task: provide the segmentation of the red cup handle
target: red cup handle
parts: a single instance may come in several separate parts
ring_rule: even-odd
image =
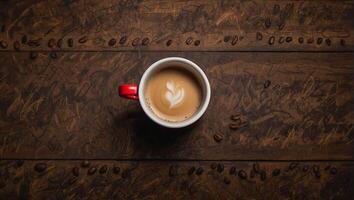
[[[123,84],[125,85],[120,85],[119,88],[119,96],[129,99],[136,100],[140,99],[138,97],[138,85],[134,84]]]

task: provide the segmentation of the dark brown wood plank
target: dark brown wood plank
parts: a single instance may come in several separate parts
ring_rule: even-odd
[[[31,59],[29,53],[4,53],[0,54],[0,158],[71,158],[168,159],[212,159],[241,160],[256,159],[284,160],[322,159],[353,160],[354,88],[354,59],[352,53],[200,53],[195,52],[175,53],[98,53],[59,53],[55,54],[39,53],[35,59]],[[206,113],[198,123],[185,129],[173,131],[157,127],[145,116],[138,103],[120,98],[117,94],[118,85],[125,83],[138,83],[139,79],[146,68],[156,60],[169,56],[178,56],[185,57],[199,64],[209,77],[212,89],[211,103]],[[237,130],[230,130],[229,125],[232,121],[229,116],[239,114],[244,123],[238,124]],[[224,139],[217,143],[213,138],[215,134],[220,134]]]
[[[23,36],[27,36],[27,41],[17,46],[20,50],[111,50],[143,50],[220,51],[228,50],[236,51],[353,51],[354,43],[353,35],[354,25],[354,1],[333,1],[329,0],[313,1],[265,1],[261,0],[247,1],[189,1],[185,0],[173,1],[157,1],[153,0],[139,1],[86,0],[74,1],[26,1],[18,0],[16,1],[1,1],[0,28],[0,40],[6,42],[6,48],[0,48],[0,50],[12,50],[15,42],[21,42]],[[63,43],[59,49],[56,45],[61,38]],[[69,39],[73,39],[73,46],[69,48],[68,43]]]
[[[244,162],[222,162],[218,163],[202,162],[122,162],[101,160],[101,161],[89,161],[89,167],[81,167],[81,161],[23,161],[0,161],[1,176],[0,181],[0,196],[5,199],[133,199],[270,199],[351,199],[354,194],[353,185],[354,168],[353,163],[331,162],[327,163],[323,162],[294,163],[282,162],[262,162],[258,163]],[[246,179],[241,178],[238,174],[246,174]],[[235,173],[230,173],[231,167],[235,167]],[[217,167],[212,169],[212,165]]]

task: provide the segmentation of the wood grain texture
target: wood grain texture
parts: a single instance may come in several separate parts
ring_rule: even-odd
[[[314,162],[305,163],[269,162],[252,163],[248,162],[222,162],[218,163],[202,162],[128,162],[106,161],[89,161],[89,167],[85,168],[81,166],[81,161],[23,161],[1,161],[0,196],[6,199],[202,199],[206,200],[231,199],[350,199],[354,194],[352,186],[354,173],[353,163],[322,162],[318,163]],[[247,176],[244,180],[238,175],[242,170]],[[232,167],[236,168],[235,173],[229,174]],[[92,175],[93,167],[97,170]],[[39,164],[42,171],[38,172]],[[212,165],[218,166],[212,170]],[[119,173],[116,173],[119,166]]]
[[[245,1],[189,1],[185,0],[171,1],[138,0],[130,1],[94,0],[66,1],[55,0],[51,1],[18,1],[1,1],[0,6],[2,11],[0,15],[0,40],[6,42],[6,48],[0,48],[0,50],[49,50],[53,49],[62,50],[95,50],[99,51],[108,50],[147,50],[214,51],[298,51],[353,51],[354,47],[353,31],[354,27],[354,1],[331,1],[327,0],[315,1],[265,1],[261,0]],[[62,43],[59,49],[57,43],[62,38]],[[16,40],[23,43],[15,45]]]
[[[291,160],[322,159],[353,160],[354,88],[354,59],[352,53],[219,53],[195,52],[173,53],[160,52],[120,53],[109,52],[63,53],[31,53],[4,53],[0,54],[0,158],[50,158],[151,159],[211,159],[242,160],[246,159]],[[167,56],[181,56],[196,62],[206,73],[212,86],[212,98],[209,108],[201,120],[193,126],[185,129],[173,131],[157,127],[145,116],[138,103],[120,98],[117,94],[118,85],[125,83],[137,83],[147,67],[155,61]],[[231,115],[239,115],[242,119],[242,123],[236,122],[237,130],[230,130]],[[214,142],[214,134],[219,134],[223,139],[219,142]]]

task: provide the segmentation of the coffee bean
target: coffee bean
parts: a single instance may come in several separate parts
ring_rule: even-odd
[[[100,166],[99,173],[102,174],[106,173],[108,168],[107,165],[103,165],[101,168]]]
[[[13,44],[13,48],[18,51],[19,49],[20,51],[20,42],[19,41],[15,41]]]
[[[247,173],[243,170],[241,170],[238,172],[238,176],[242,179],[246,179],[247,177]]]
[[[250,178],[254,178],[255,177],[255,173],[253,169],[251,169],[250,172]]]
[[[301,45],[304,41],[304,38],[303,37],[299,37],[298,40],[298,41]]]
[[[78,177],[79,175],[79,167],[74,167],[73,169],[72,167],[72,172],[75,177]]]
[[[281,170],[279,169],[274,169],[272,173],[273,176],[278,176],[280,174]]]
[[[202,167],[201,167],[199,167],[196,171],[196,173],[199,177],[204,171]]]
[[[220,174],[221,173],[224,171],[224,165],[220,163],[217,165],[217,170]]]
[[[315,173],[315,177],[318,178],[322,177],[321,176],[321,174],[322,173],[319,172]]]
[[[337,169],[334,167],[333,166],[330,170],[330,173],[334,175],[335,174],[337,173]]]
[[[78,42],[84,44],[82,43],[86,43],[88,41],[88,37],[86,36],[82,36],[84,37],[79,38]]]
[[[231,115],[230,118],[232,121],[240,121],[241,119],[241,118],[240,114],[235,114],[237,115]]]
[[[24,164],[24,160],[17,160],[16,163],[17,166],[20,167]]]
[[[328,171],[331,167],[332,166],[328,165],[323,169],[326,171]]]
[[[256,173],[259,173],[260,172],[260,168],[259,163],[254,163],[252,169],[253,167],[253,171]]]
[[[47,164],[45,163],[38,163],[34,166],[34,170],[38,172],[39,173],[44,172],[47,168]]]
[[[231,175],[235,174],[236,170],[236,168],[235,167],[231,167],[229,173]]]
[[[285,26],[285,23],[283,22],[278,25],[278,30],[283,30]]]
[[[192,37],[188,37],[185,42],[188,46],[189,45],[192,44],[193,40],[193,38]]]
[[[178,175],[178,170],[177,166],[172,165],[171,167],[170,165],[169,171],[169,175],[170,177],[174,177],[174,176]]]
[[[230,41],[231,37],[231,36],[228,35],[224,37],[224,41],[225,43]]]
[[[49,49],[50,48],[53,48],[55,45],[56,44],[55,39],[51,38],[53,39],[49,39],[48,44]]]
[[[229,128],[233,130],[237,130],[239,127],[239,125],[235,123],[230,123],[229,126]]]
[[[270,80],[266,80],[263,84],[265,90],[266,89],[270,86],[271,82]]]
[[[194,173],[195,169],[194,165],[193,167],[191,167],[188,171],[188,175],[192,175]]]
[[[0,41],[0,47],[4,49],[6,49],[8,46],[7,42],[3,41]]]
[[[40,44],[41,39],[36,39],[38,40],[29,40],[27,44],[28,46],[32,47],[36,47],[40,46],[41,42]]]
[[[271,26],[271,22],[270,18],[267,18],[265,21],[265,27],[268,28]]]
[[[52,59],[56,59],[58,57],[56,52],[52,52],[49,54]]]
[[[140,39],[141,38],[135,38],[132,42],[132,46],[136,46],[139,45]]]
[[[124,170],[121,175],[121,176],[123,179],[131,177],[131,170],[125,169],[127,170]]]
[[[295,162],[291,163],[290,162],[289,169],[291,170],[295,169],[298,165],[298,163],[293,163]]]
[[[308,38],[307,42],[308,44],[312,44],[314,42],[314,38],[312,37],[310,38]]]
[[[260,177],[261,181],[265,181],[266,179],[266,171],[262,170],[260,173]]]
[[[221,142],[223,140],[223,136],[220,134],[215,134],[214,136],[214,140],[217,142]]]
[[[200,44],[200,40],[196,40],[194,43],[195,46],[199,46]]]
[[[120,46],[121,45],[125,44],[125,43],[127,40],[127,36],[122,36],[119,41]]]
[[[92,175],[96,173],[97,169],[96,167],[90,167],[87,172],[88,175]]]
[[[63,39],[59,39],[57,42],[57,46],[58,48],[62,48],[63,43]]]
[[[108,45],[110,46],[114,46],[116,43],[116,39],[113,38],[109,40]]]
[[[332,45],[331,44],[331,40],[327,38],[325,41],[325,42],[327,45],[328,46]]]
[[[227,185],[229,185],[231,182],[229,178],[225,177],[224,179],[224,183]]]
[[[262,33],[258,32],[256,34],[256,39],[260,41],[260,39],[261,41],[263,37]]]
[[[286,37],[286,42],[288,43],[292,41],[292,37],[288,37],[290,36]]]
[[[238,39],[239,39],[237,35],[235,35],[232,40],[231,43],[232,45],[236,45],[238,41]]]
[[[346,43],[344,39],[341,39],[340,42],[341,45],[344,46],[345,46]]]
[[[149,43],[149,38],[144,38],[142,41],[142,45],[145,46],[147,46]]]
[[[115,174],[119,174],[120,172],[120,168],[118,167],[113,167],[113,173]]]
[[[27,35],[23,35],[21,39],[21,43],[24,44],[26,44],[28,40]]]
[[[280,44],[284,43],[284,37],[281,36],[278,41]]]
[[[34,60],[35,59],[38,57],[38,53],[36,52],[31,52],[30,55],[30,59]]]
[[[320,168],[318,165],[314,165],[313,167],[313,171],[314,173],[318,173],[320,169]]]
[[[279,13],[280,11],[280,6],[277,4],[275,4],[273,8],[273,15],[275,15]]]
[[[216,169],[217,167],[217,163],[212,163],[210,167],[212,168],[210,169]]]
[[[323,39],[324,38],[317,38],[317,44],[320,45],[322,43]]]
[[[168,40],[166,43],[166,46],[170,46],[172,44],[172,40]]]
[[[83,162],[82,160],[81,167],[86,168],[90,166],[90,162],[86,160],[84,160]]]
[[[273,45],[275,40],[275,37],[273,36],[271,36],[268,41],[269,46],[270,45]]]
[[[71,38],[70,37],[67,41],[67,43],[69,47],[73,47],[74,45],[74,40]]]
[[[303,172],[307,172],[309,170],[309,166],[308,165],[304,165],[303,168]]]

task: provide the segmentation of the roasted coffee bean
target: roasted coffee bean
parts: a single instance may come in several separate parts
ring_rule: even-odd
[[[327,38],[326,40],[325,38],[325,42],[327,45],[328,46],[332,45],[331,44],[331,40]]]
[[[229,173],[231,175],[235,174],[236,170],[236,168],[235,167],[231,167]]]
[[[280,6],[277,4],[275,4],[273,8],[273,15],[275,15],[279,13],[280,11]]]
[[[304,165],[303,168],[303,172],[307,172],[309,170],[309,166],[308,165]]]
[[[51,38],[52,39],[49,39],[48,43],[48,47],[51,48],[53,48],[55,45],[56,44],[55,39]]]
[[[212,168],[210,169],[216,169],[217,167],[217,163],[212,163],[210,167]]]
[[[57,46],[58,48],[62,48],[63,43],[63,39],[59,39],[57,42]]]
[[[73,169],[72,167],[72,172],[75,177],[78,177],[79,175],[79,167],[74,167]]]
[[[265,27],[268,28],[271,26],[271,22],[270,18],[267,18],[265,21]]]
[[[308,38],[307,42],[308,44],[312,44],[314,42],[314,38],[312,37],[310,38]]]
[[[125,44],[125,43],[127,40],[127,36],[122,36],[119,41],[120,46],[121,45]]]
[[[318,178],[322,177],[321,176],[321,174],[322,173],[319,172],[315,173],[315,177]]]
[[[253,171],[256,173],[259,173],[260,172],[260,168],[259,163],[254,163],[252,169],[253,167]]]
[[[195,169],[194,165],[193,167],[191,167],[188,171],[188,175],[192,175],[194,173]]]
[[[104,165],[100,167],[99,172],[101,174],[102,174],[106,173],[108,169],[107,165]]]
[[[193,38],[192,37],[188,37],[185,42],[188,46],[189,45],[192,44],[193,40]]]
[[[235,123],[230,123],[229,126],[229,128],[233,130],[237,130],[239,127],[239,125]]]
[[[27,35],[23,35],[21,38],[21,42],[22,44],[26,44],[28,40]]]
[[[314,173],[318,173],[320,171],[320,167],[318,165],[314,165],[313,167],[313,171]]]
[[[0,41],[0,47],[4,49],[6,49],[8,46],[7,42],[3,41]]]
[[[230,41],[231,37],[231,36],[228,35],[224,37],[224,41],[225,43]]]
[[[13,48],[18,51],[19,49],[20,51],[20,42],[19,41],[15,41],[13,44]]]
[[[280,44],[284,43],[284,37],[281,36],[278,41]]]
[[[323,39],[324,38],[317,38],[317,44],[320,45],[322,43]]]
[[[135,38],[132,42],[132,46],[136,46],[139,45],[140,39],[141,38]]]
[[[84,160],[83,162],[82,160],[81,167],[86,168],[90,166],[90,162],[86,160]]]
[[[346,43],[344,39],[341,39],[340,42],[341,45],[344,46],[345,46]]]
[[[56,52],[52,52],[51,51],[50,56],[52,59],[56,59],[58,57]]]
[[[74,40],[71,38],[70,37],[67,41],[69,47],[73,47],[74,45]]]
[[[285,23],[283,22],[278,25],[278,30],[283,30],[285,26]]]
[[[289,169],[291,170],[295,169],[298,165],[298,163],[293,163],[295,162],[291,163],[290,162]]]
[[[224,178],[224,183],[227,185],[229,185],[231,182],[229,178],[225,177]]]
[[[326,171],[328,171],[331,167],[332,166],[328,165],[323,169]]]
[[[82,36],[84,37],[79,38],[78,42],[81,43],[86,43],[88,41],[88,37],[86,36]]]
[[[270,80],[266,80],[263,84],[265,90],[266,89],[270,86],[271,82]]]
[[[234,114],[236,115],[231,115],[230,118],[232,121],[240,121],[241,119],[241,118],[240,114]]]
[[[204,171],[205,170],[201,167],[199,167],[198,169],[197,167],[196,173],[199,177]]]
[[[299,37],[298,40],[298,41],[301,45],[304,41],[304,38],[303,37]]]
[[[38,172],[39,173],[44,172],[47,168],[47,164],[45,163],[38,163],[34,166],[34,170]]]
[[[231,43],[232,45],[236,45],[239,39],[240,38],[236,35],[235,35],[232,40]]]
[[[223,136],[220,134],[215,134],[214,136],[214,140],[217,142],[221,142],[223,140]]]
[[[337,169],[334,167],[333,166],[330,170],[330,173],[334,175],[335,174],[337,173]]]
[[[256,39],[260,41],[260,39],[261,41],[263,37],[262,33],[258,32],[256,34]]]
[[[118,167],[113,167],[113,173],[115,174],[119,174],[120,172],[120,168]]]
[[[217,170],[220,174],[221,173],[224,171],[224,165],[220,163],[217,165]]]
[[[27,44],[31,47],[36,47],[40,46],[41,42],[40,44],[41,39],[36,39],[38,40],[29,40]]]
[[[273,45],[275,40],[275,37],[273,36],[271,36],[268,41],[269,46],[270,45]]]
[[[238,176],[242,179],[246,179],[247,177],[247,173],[243,170],[241,170],[238,172]]]
[[[273,176],[278,176],[280,174],[281,170],[279,169],[274,169],[272,173]]]
[[[142,41],[142,45],[145,46],[147,46],[148,45],[150,41],[149,38],[144,38]]]
[[[108,45],[110,46],[114,46],[116,43],[116,39],[113,38],[109,40]]]
[[[90,167],[87,172],[88,175],[92,175],[96,173],[97,169],[96,167]]]
[[[260,170],[260,177],[261,181],[265,181],[267,176],[266,175],[266,171],[262,170],[261,172]]]
[[[178,170],[177,166],[172,165],[171,167],[170,165],[169,172],[169,176],[172,177],[176,176],[178,174]]]
[[[286,37],[285,41],[288,43],[292,41],[292,37],[288,37],[290,36]]]
[[[20,167],[24,164],[24,160],[17,160],[16,163],[17,166]]]
[[[131,176],[131,170],[125,169],[127,170],[125,170],[122,172],[121,177],[125,179],[126,178],[132,177]]]
[[[170,46],[172,44],[172,40],[168,40],[166,43],[166,46]]]
[[[200,44],[200,40],[196,40],[194,43],[195,46],[199,46]]]
[[[34,60],[35,59],[38,57],[38,53],[36,52],[31,52],[30,55],[30,59]]]

